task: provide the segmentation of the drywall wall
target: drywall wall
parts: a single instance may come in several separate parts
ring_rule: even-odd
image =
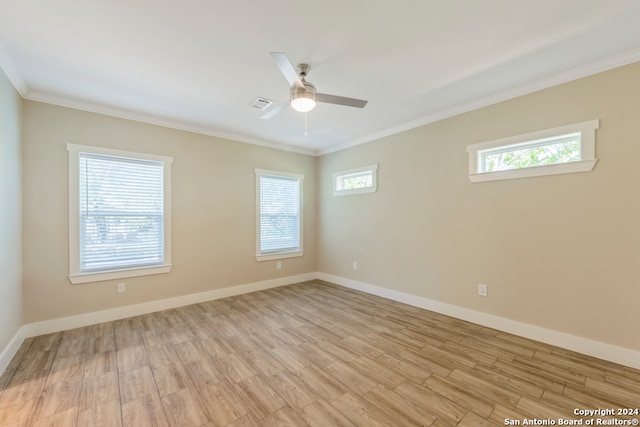
[[[185,132],[97,114],[24,100],[24,191],[24,275],[25,323],[29,323],[164,299],[316,271],[315,176],[316,159],[308,156]],[[172,174],[172,268],[171,273],[120,280],[73,285],[68,280],[68,164],[67,143],[97,146],[173,157]],[[276,270],[276,261],[257,262],[255,256],[255,168],[304,174],[304,257],[282,259],[282,270]],[[127,292],[120,294],[116,293],[116,284],[125,281]]]
[[[21,181],[21,98],[0,68],[0,326],[0,350],[5,349],[22,325],[23,318],[22,307],[22,258]]]
[[[640,147],[640,62],[501,103],[321,157],[318,166],[318,270],[328,274],[409,294],[633,350],[640,350],[639,272],[640,258],[640,200],[638,196]],[[592,172],[480,183],[469,182],[466,145],[593,119],[600,119],[596,145],[597,164]],[[379,162],[377,193],[337,197],[332,196],[331,173]],[[477,296],[477,284],[488,284],[489,297]],[[353,270],[352,261],[358,261],[358,271]]]

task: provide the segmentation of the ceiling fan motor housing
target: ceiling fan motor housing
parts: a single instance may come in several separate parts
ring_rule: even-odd
[[[297,65],[297,69],[298,73],[303,80],[308,74],[310,70],[310,65],[305,63],[301,63]]]
[[[305,81],[303,83],[304,87],[303,88],[296,86],[292,86],[290,91],[291,95],[291,99],[295,99],[301,97],[305,97],[310,98],[315,100],[316,94],[316,89],[314,85],[310,83]]]

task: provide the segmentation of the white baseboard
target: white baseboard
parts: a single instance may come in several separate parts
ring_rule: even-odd
[[[309,273],[240,285],[203,292],[95,312],[27,324],[23,325],[0,353],[0,374],[2,374],[17,351],[25,338],[96,324],[217,299],[318,279],[385,298],[500,330],[627,366],[640,369],[640,352],[508,319],[437,301],[325,273]]]
[[[0,375],[3,373],[18,350],[25,338],[25,327],[21,326],[13,337],[5,347],[0,354]]]
[[[634,368],[640,369],[640,352],[564,333],[465,308],[409,294],[333,275],[318,273],[317,278],[335,284],[425,309],[527,338],[616,363]]]
[[[137,304],[94,312],[26,324],[19,329],[11,340],[0,353],[0,375],[2,374],[26,338],[101,323],[183,306],[277,287],[317,279],[317,272],[309,273],[217,289],[209,291],[160,300]]]
[[[23,326],[25,338],[35,336],[116,320],[184,306],[217,299],[283,286],[315,279],[317,276],[316,272],[299,275],[290,276],[263,281],[229,287],[171,298],[153,301],[105,310],[26,324]]]

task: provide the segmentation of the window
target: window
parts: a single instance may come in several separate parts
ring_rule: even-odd
[[[302,245],[302,189],[303,175],[269,171],[256,169],[257,207],[257,245],[256,256],[258,261],[263,261],[282,258],[302,256],[303,252]]]
[[[520,178],[556,174],[591,171],[596,163],[595,154],[595,130],[599,128],[599,119],[574,124],[518,136],[510,137],[471,145],[466,148],[469,153],[469,179],[474,182]]]
[[[68,144],[69,157],[70,243],[70,279],[73,284],[169,272],[171,267],[170,240],[170,176],[171,158],[92,147]]]
[[[334,188],[333,192],[334,196],[352,194],[376,192],[377,187],[377,171],[378,165],[376,164],[359,168],[333,173]]]

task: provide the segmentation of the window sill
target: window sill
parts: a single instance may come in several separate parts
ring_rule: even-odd
[[[259,255],[255,255],[258,262],[267,261],[278,259],[290,258],[303,256],[303,251],[295,251],[291,252],[287,252]]]
[[[333,195],[336,196],[341,196],[358,194],[371,193],[376,192],[377,188],[378,187],[367,187],[363,188],[354,189],[346,190],[334,190]]]
[[[482,182],[500,180],[513,179],[569,173],[588,172],[592,170],[596,163],[597,159],[592,160],[587,160],[568,163],[518,169],[503,171],[474,174],[469,175],[470,182]]]
[[[165,265],[146,268],[139,268],[123,270],[95,273],[80,274],[68,275],[69,279],[72,284],[78,284],[102,281],[119,279],[142,276],[168,273],[171,269],[172,265]]]

